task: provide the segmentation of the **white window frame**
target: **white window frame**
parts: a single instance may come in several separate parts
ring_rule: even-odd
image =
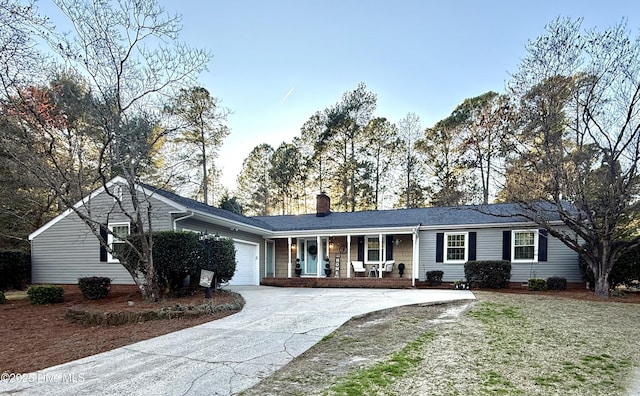
[[[443,259],[444,263],[458,264],[468,262],[469,246],[469,232],[444,232],[443,251]],[[460,235],[464,236],[464,260],[454,260],[448,259],[448,236],[457,236]]]
[[[114,227],[119,227],[126,226],[128,230],[127,236],[131,234],[130,222],[116,222],[114,223],[109,223],[108,226],[109,232],[107,236],[107,243],[111,251],[113,248],[114,236],[113,231]],[[107,263],[121,263],[118,259],[112,256],[111,252],[108,249],[107,254]]]
[[[538,253],[539,229],[520,229],[518,230],[512,230],[511,239],[511,261],[516,262],[525,263],[538,262]],[[533,258],[520,259],[516,259],[515,251],[517,246],[515,245],[516,239],[516,233],[533,233],[533,248],[534,246],[533,254]]]
[[[369,249],[369,240],[374,238],[376,242],[380,242],[380,238],[379,235],[366,235],[365,238],[365,247],[364,251],[365,259],[365,264],[377,264],[385,260],[381,257],[377,260],[369,260],[369,251],[374,249]],[[375,249],[377,251],[381,253],[378,253],[383,256],[385,253],[385,238],[382,238],[381,244],[382,242],[381,248]]]

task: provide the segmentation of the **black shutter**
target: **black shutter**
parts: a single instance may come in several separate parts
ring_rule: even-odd
[[[436,236],[436,262],[440,263],[443,262],[444,244],[444,233],[437,233]]]
[[[469,232],[469,244],[468,261],[475,261],[476,259],[476,232]]]
[[[137,223],[133,222],[130,222],[130,235],[138,234],[138,230]]]
[[[364,242],[365,244],[364,238],[365,237],[362,236],[358,237],[358,247],[357,254],[358,260],[356,261],[363,261],[364,263],[364,249],[365,251]]]
[[[108,239],[107,226],[108,225],[100,225],[99,227],[100,235],[101,239],[106,243]],[[107,260],[107,251],[105,247],[103,245],[101,241],[100,244],[100,248],[99,253],[100,261],[102,262],[106,262]]]
[[[548,233],[546,229],[540,229],[538,233],[538,261],[542,261],[545,262],[547,261],[547,256],[548,248],[547,244],[548,240]]]
[[[503,238],[502,255],[502,259],[507,261],[511,261],[511,231],[507,230],[509,231],[503,231]]]
[[[385,260],[392,260],[393,258],[393,235],[386,235],[386,256]]]

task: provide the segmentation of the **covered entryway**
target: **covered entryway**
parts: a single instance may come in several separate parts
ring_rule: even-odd
[[[258,261],[259,253],[259,245],[254,243],[236,240],[234,239],[236,250],[236,271],[234,277],[229,282],[230,285],[238,286],[255,285],[259,285],[259,265]]]

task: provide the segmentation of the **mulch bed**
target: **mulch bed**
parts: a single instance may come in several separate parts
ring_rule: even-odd
[[[235,313],[228,311],[197,317],[166,319],[115,326],[87,326],[65,319],[66,310],[73,307],[111,312],[140,312],[174,306],[178,304],[185,305],[191,304],[198,305],[203,302],[202,292],[194,296],[154,303],[143,301],[139,292],[134,286],[124,286],[112,285],[108,299],[89,301],[84,299],[77,286],[65,286],[65,301],[60,304],[37,306],[30,305],[28,299],[9,300],[4,304],[0,304],[0,339],[2,343],[0,350],[0,373],[24,373],[31,372],[102,352],[214,320]],[[624,297],[613,297],[606,299],[595,296],[593,290],[575,289],[564,291],[531,292],[524,288],[488,289],[488,291],[506,293],[534,294],[557,297],[594,301],[632,303],[640,304],[640,292],[627,292]],[[229,293],[214,293],[213,298],[219,304],[230,303],[233,298]],[[128,301],[133,301],[134,305],[129,305]]]
[[[112,285],[108,298],[100,300],[86,301],[76,285],[66,285],[64,302],[59,304],[32,306],[27,299],[9,300],[4,304],[0,304],[0,339],[3,345],[0,349],[0,373],[24,373],[31,372],[102,352],[214,320],[238,312],[229,311],[195,317],[166,319],[114,326],[87,326],[65,319],[66,310],[73,307],[111,312],[140,312],[178,305],[198,305],[203,303],[203,293],[189,297],[167,300],[155,303],[143,301],[140,293],[135,286]],[[212,298],[218,305],[233,302],[233,296],[228,293],[214,293]]]

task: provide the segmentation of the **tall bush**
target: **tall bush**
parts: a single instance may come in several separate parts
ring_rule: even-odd
[[[191,232],[160,231],[153,233],[153,253],[154,267],[159,284],[166,291],[170,291],[177,295],[182,295],[183,283],[186,276],[190,276],[191,280],[190,286],[197,289],[200,276],[200,270],[208,268],[207,257],[208,253],[211,261],[211,270],[215,272],[215,278],[217,282],[226,282],[233,277],[236,267],[235,254],[236,256],[235,245],[231,239],[222,238],[218,241],[211,239],[201,242],[199,234]],[[137,244],[136,239],[131,239],[133,245]],[[144,270],[144,266],[139,266],[140,271]],[[132,254],[129,250],[124,254]],[[211,250],[206,250],[208,245]]]
[[[161,287],[167,288],[173,292],[176,292],[183,288],[184,279],[189,275],[192,281],[192,285],[197,286],[196,280],[199,279],[199,271],[204,265],[204,253],[203,244],[199,239],[198,233],[187,232],[161,231],[153,233],[153,256],[154,264]]]
[[[619,285],[629,285],[636,281],[640,280],[640,246],[639,246],[627,251],[617,259],[609,275],[609,282],[611,287],[614,288]],[[593,286],[595,283],[594,278],[594,274],[584,260],[580,257],[579,264],[584,280]]]
[[[229,281],[235,273],[236,269],[236,253],[234,241],[226,238],[222,238],[218,241],[211,241],[211,267],[215,274],[215,279],[217,283]]]
[[[509,282],[511,275],[511,263],[508,261],[501,260],[497,261],[468,261],[464,266],[465,277],[472,287],[495,288],[505,288],[509,286]]]
[[[30,254],[21,251],[3,250],[0,253],[0,290],[15,289],[23,289],[30,282],[31,272],[31,259]]]

